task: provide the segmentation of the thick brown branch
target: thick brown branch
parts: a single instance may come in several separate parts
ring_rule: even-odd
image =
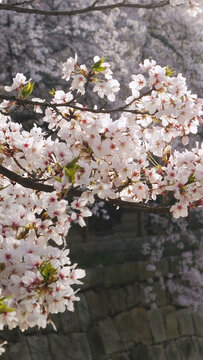
[[[130,4],[121,2],[116,4],[104,5],[97,6],[93,5],[88,7],[74,10],[66,11],[50,11],[38,9],[30,8],[26,8],[15,5],[9,4],[0,4],[0,10],[2,10],[11,11],[19,13],[36,14],[46,16],[71,16],[84,14],[92,12],[99,11],[112,10],[116,8],[130,8],[141,9],[139,8],[148,9],[153,9],[163,7],[169,4],[169,0],[162,0],[164,1],[157,2],[153,2],[146,4]]]
[[[33,190],[48,192],[52,192],[55,190],[53,186],[37,182],[35,180],[21,176],[10,170],[0,165],[0,174],[1,174],[11,180],[21,185],[26,188],[29,188]]]
[[[55,189],[53,186],[37,182],[35,180],[28,178],[23,177],[8,169],[0,165],[0,174],[1,174],[14,182],[19,184],[26,188],[33,189],[31,190],[41,191],[49,193],[55,191]],[[169,212],[170,207],[158,206],[151,206],[143,204],[139,204],[131,202],[123,201],[120,199],[111,199],[105,200],[98,198],[100,197],[95,196],[96,201],[106,201],[116,206],[127,209],[131,209],[143,211],[153,213],[164,213]],[[79,190],[75,189],[71,189],[68,191],[68,195],[73,196],[80,196],[82,192]]]

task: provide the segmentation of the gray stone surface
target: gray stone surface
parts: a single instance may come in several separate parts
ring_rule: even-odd
[[[138,285],[137,284],[133,284],[126,287],[126,300],[127,308],[131,308],[135,306],[135,305],[139,305],[141,301],[140,294],[140,290]]]
[[[61,325],[60,328],[64,334],[72,332],[72,333],[76,332],[80,332],[80,325],[78,317],[78,313],[76,311],[72,312],[68,311],[66,311],[62,314],[60,314]]]
[[[138,270],[138,263],[134,262],[130,262],[120,265],[114,265],[110,267],[109,266],[104,268],[104,286],[109,287],[127,285],[132,282],[132,283],[139,279]]]
[[[155,301],[158,306],[162,306],[167,304],[168,300],[166,294],[166,290],[165,290],[161,287],[160,283],[156,281],[152,285],[154,294],[156,295],[156,299]]]
[[[133,348],[131,353],[130,360],[151,360],[150,358],[150,354],[149,349],[146,345],[138,345]]]
[[[165,330],[163,317],[159,309],[157,308],[156,308],[148,311],[148,314],[150,322],[150,326],[152,334],[153,339],[155,343],[159,343],[165,341],[167,338]]]
[[[147,311],[143,308],[139,307],[140,308],[133,308],[130,312],[131,316],[133,320],[135,329],[134,334],[134,340],[139,343],[149,344],[152,343],[152,339],[150,329],[150,325]]]
[[[98,325],[99,325],[99,329],[104,346],[106,354],[112,354],[112,353],[121,351],[123,348],[123,343],[113,322],[111,318],[109,317],[104,320],[100,321]]]
[[[123,289],[121,288],[112,288],[114,289],[110,289],[108,293],[110,304],[110,311],[111,315],[114,315],[125,310],[126,309],[125,298],[125,293]]]
[[[166,359],[169,360],[182,360],[178,349],[175,341],[171,341],[166,345],[165,349]]]
[[[51,334],[48,336],[49,346],[50,352],[52,356],[52,359],[63,360],[75,360],[79,359],[92,360],[92,357],[86,335],[83,333],[76,333],[68,336]]]
[[[185,337],[180,339],[179,339],[176,341],[178,350],[179,350],[181,357],[182,360],[196,360],[196,354],[197,356],[196,350],[191,338],[189,337]]]
[[[114,318],[114,322],[120,336],[123,340],[126,348],[130,347],[132,344],[132,342],[136,340],[136,325],[131,316],[129,312],[122,312]]]
[[[143,281],[147,280],[152,277],[154,276],[154,272],[150,271],[147,270],[147,268],[148,262],[146,261],[142,261],[138,262],[138,277],[139,281]]]
[[[94,268],[90,268],[86,270],[86,274],[85,281],[83,287],[83,289],[92,288],[96,288],[102,286],[103,286],[104,279],[103,276],[103,268],[101,267],[96,267]]]
[[[123,343],[111,319],[112,318],[106,318],[105,320],[101,321],[95,326],[89,329],[88,334],[90,346],[95,359],[104,359],[106,355],[110,356],[109,355],[115,352],[121,352],[123,349]]]
[[[110,358],[113,360],[129,360],[129,356],[126,354],[117,354],[115,355],[114,355]]]
[[[84,331],[85,331],[88,326],[90,322],[90,317],[88,307],[84,294],[81,293],[80,296],[80,300],[75,306],[76,311],[78,315],[79,320],[81,329]]]
[[[193,335],[194,333],[194,329],[193,325],[192,316],[189,310],[187,309],[182,309],[178,311],[177,312],[178,327],[181,335],[185,336],[189,335]]]
[[[164,317],[166,331],[167,339],[174,339],[179,337],[180,335],[178,329],[178,325],[176,313],[175,308],[171,306],[165,306],[167,307],[163,307],[162,310],[161,310]]]
[[[156,345],[158,346],[153,346],[149,348],[149,352],[150,356],[149,355],[150,360],[166,360],[166,358],[163,346],[161,345]]]
[[[192,339],[192,340],[194,347],[196,355],[195,360],[202,360],[203,358],[203,338],[193,336]]]
[[[104,290],[94,291],[90,290],[86,292],[85,293],[85,297],[88,307],[91,321],[96,321],[106,317],[107,316],[109,312],[110,306],[107,296],[107,292]]]
[[[31,337],[27,337],[27,344],[31,358],[33,360],[39,360],[40,354],[43,354],[44,359],[48,360],[52,360],[52,355],[50,351],[50,347],[47,336],[29,336]],[[40,352],[39,354],[39,350],[40,348]]]
[[[2,355],[1,356],[1,360],[13,360],[17,358],[21,360],[32,360],[31,354],[30,354],[28,346],[25,340],[22,341],[15,344],[10,343],[7,347],[6,345],[6,352]]]
[[[195,332],[195,334],[201,336],[199,337],[203,337],[203,314],[197,313],[193,313],[192,316]]]

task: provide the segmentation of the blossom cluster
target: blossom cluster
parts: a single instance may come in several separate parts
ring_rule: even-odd
[[[111,101],[115,101],[115,94],[120,88],[118,81],[113,79],[109,64],[103,58],[95,57],[93,65],[88,69],[85,65],[79,66],[77,56],[69,58],[63,66],[63,79],[71,82],[69,91],[53,90],[50,104],[39,98],[26,99],[31,95],[34,85],[22,74],[18,73],[10,86],[5,87],[6,92],[14,91],[17,97],[4,100],[0,105],[0,198],[1,204],[0,227],[0,259],[1,271],[0,328],[6,325],[11,329],[18,325],[23,330],[36,325],[43,328],[51,321],[50,314],[73,309],[73,302],[78,299],[71,285],[79,283],[85,272],[70,264],[69,252],[66,248],[66,238],[72,222],[78,222],[81,227],[85,225],[85,217],[91,216],[90,206],[98,199],[115,202],[119,200],[139,204],[150,205],[152,201],[168,205],[172,214],[176,218],[188,216],[188,209],[202,204],[203,194],[203,147],[197,144],[193,150],[174,151],[174,141],[181,137],[183,146],[187,145],[190,133],[196,134],[201,120],[203,102],[187,89],[185,78],[180,74],[175,77],[169,68],[157,65],[155,61],[146,60],[140,66],[141,74],[133,75],[129,87],[129,94],[124,106],[116,109],[98,109],[96,105],[92,108],[79,102],[79,97],[85,94],[91,85],[100,98],[106,97]],[[54,132],[55,139],[43,132],[41,128],[34,125],[30,132],[23,130],[22,126],[12,121],[9,115],[12,110],[22,104],[32,107],[35,112],[42,114],[43,120],[48,126],[50,132]],[[112,119],[111,113],[119,114],[117,119]]]
[[[183,4],[186,6],[186,11],[185,9],[186,14],[187,14],[194,17],[201,15],[203,11],[203,4],[202,0],[197,1],[185,0],[170,0],[170,4],[173,6],[175,6]]]

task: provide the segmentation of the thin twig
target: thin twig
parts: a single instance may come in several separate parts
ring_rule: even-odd
[[[34,178],[34,175],[27,171],[18,161],[13,155],[12,158],[18,167],[26,173],[31,177]]]

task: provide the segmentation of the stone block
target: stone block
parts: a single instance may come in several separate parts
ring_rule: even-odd
[[[194,330],[192,318],[191,313],[188,309],[182,309],[178,311],[177,312],[178,327],[181,335],[183,336],[192,335],[194,334]]]
[[[163,317],[159,309],[158,308],[154,308],[150,310],[149,309],[148,314],[150,322],[150,326],[153,338],[155,343],[159,343],[165,341],[167,338],[165,330],[164,321]]]
[[[60,314],[60,320],[61,324],[60,329],[64,334],[74,332],[80,332],[80,325],[77,313],[76,311],[72,312],[68,311],[66,311],[62,314]]]
[[[101,290],[96,292],[91,290],[85,292],[85,297],[88,307],[91,321],[94,322],[101,319],[106,317],[109,313],[110,309],[110,306],[107,292],[105,290]]]
[[[125,302],[125,293],[123,289],[121,288],[115,288],[109,290],[110,310],[111,315],[114,315],[125,310],[126,307]]]
[[[95,268],[90,268],[86,270],[86,275],[85,279],[84,284],[82,287],[82,290],[90,289],[103,286],[104,280],[103,267],[93,267]]]
[[[193,340],[189,337],[185,337],[176,341],[177,347],[181,356],[181,359],[186,360],[184,359],[191,360],[196,360],[196,350],[194,342],[191,341]]]
[[[132,282],[132,283],[136,281],[138,278],[138,264],[134,262],[130,262],[128,263],[110,266],[105,267],[104,270],[104,284],[106,288],[118,286],[127,285]]]
[[[149,349],[146,345],[139,345],[137,346],[136,346],[132,349],[131,354],[131,355],[130,359],[133,360],[151,360],[150,356]]]
[[[149,356],[150,360],[166,360],[166,358],[163,346],[159,345],[155,346],[153,346],[149,348],[149,354],[150,354]],[[173,360],[172,358],[171,360]]]
[[[3,348],[7,349],[6,350],[6,352],[2,355],[1,356],[1,360],[14,360],[18,359],[23,360],[32,360],[26,341],[22,341],[14,344],[9,344]],[[39,352],[39,360],[43,360],[43,358]]]
[[[89,328],[87,334],[91,351],[93,355],[93,359],[101,360],[105,359],[106,355],[105,347],[103,341],[102,337],[99,330],[99,327],[95,325],[94,327]]]
[[[121,338],[125,344],[126,348],[129,348],[132,343],[135,339],[136,330],[136,326],[129,312],[122,312],[114,318],[114,322],[119,334]]]
[[[166,357],[167,360],[182,360],[180,354],[176,345],[175,341],[171,341],[166,345],[165,349]]]
[[[157,306],[163,306],[167,304],[167,300],[166,291],[163,289],[162,288],[159,282],[155,282],[152,284],[153,290],[154,294],[155,292],[156,297],[155,302]]]
[[[129,360],[129,356],[128,355],[124,353],[125,354],[116,354],[111,357],[111,360]]]
[[[50,334],[48,337],[50,352],[52,355],[52,359],[63,360],[93,360],[92,357],[90,349],[88,340],[85,334],[83,333],[76,333],[74,334],[66,335],[62,335]],[[43,358],[38,360],[44,360],[44,356]]]
[[[203,358],[203,338],[193,336],[192,338],[192,342],[193,342],[196,353],[196,355],[195,360],[202,360]]]
[[[196,338],[197,343],[198,347],[198,352],[201,356],[201,359],[203,359],[203,338]]]
[[[162,276],[166,276],[168,274],[169,270],[169,262],[167,260],[163,259],[161,260],[157,263],[156,264],[157,271],[159,271],[160,272]]]
[[[32,360],[41,360],[45,359],[48,360],[52,360],[52,354],[51,354],[47,336],[28,336],[27,339],[27,343],[30,355]]]
[[[143,308],[133,308],[130,312],[132,318],[134,323],[134,328],[135,328],[133,337],[134,341],[146,344],[150,344],[152,341],[152,339],[150,331],[150,325],[147,311]]]
[[[91,348],[94,355],[94,358],[99,360],[104,358],[106,356],[116,352],[121,352],[123,349],[123,344],[121,339],[119,335],[111,318],[106,318],[98,323],[97,325],[93,327],[88,330],[88,336]]]
[[[80,301],[75,304],[75,310],[78,316],[80,324],[80,326],[83,331],[87,328],[90,322],[90,318],[88,306],[85,298],[84,294],[80,294]]]
[[[174,339],[179,337],[178,324],[177,320],[176,311],[174,307],[170,306],[164,306],[161,311],[164,317],[165,324],[166,330],[167,339]]]
[[[126,287],[126,302],[127,308],[131,308],[135,306],[140,304],[141,300],[140,295],[140,290],[138,285],[134,284]]]
[[[149,266],[149,262],[145,261],[142,261],[138,262],[138,280],[141,281],[145,281],[154,276],[154,272],[152,271],[148,271],[147,268],[148,264]]]
[[[202,314],[196,312],[192,314],[193,323],[194,325],[195,335],[197,335],[201,337],[203,337],[203,315],[200,315]]]

